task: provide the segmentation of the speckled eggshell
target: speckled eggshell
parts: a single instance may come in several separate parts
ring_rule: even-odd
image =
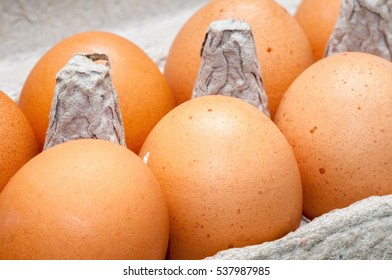
[[[16,103],[3,92],[0,90],[0,193],[11,177],[28,161],[33,157],[38,154],[38,145],[32,127],[23,113],[18,107]]]
[[[167,206],[160,186],[153,174],[137,155],[124,147],[106,140],[77,140],[58,145],[43,152],[27,163],[10,181],[0,195],[0,259],[161,259],[165,257],[167,248],[169,223]]]
[[[358,200],[374,195],[392,194],[392,63],[388,61],[370,54],[353,52],[340,54],[323,59],[311,66],[298,77],[285,94],[274,121],[284,134],[293,148],[300,168],[304,192],[304,212],[307,217],[313,218],[337,208],[345,207]]]
[[[198,259],[212,255],[219,251],[233,247],[240,247],[276,239],[297,228],[300,224],[302,208],[302,193],[299,170],[292,151],[283,135],[271,120],[251,105],[237,98],[215,95],[195,98],[178,106],[166,115],[151,132],[141,150],[140,155],[154,172],[165,192],[169,208],[170,222],[170,239],[168,253],[169,259]]]

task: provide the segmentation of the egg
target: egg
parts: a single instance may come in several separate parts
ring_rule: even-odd
[[[231,18],[246,21],[252,29],[264,85],[268,98],[271,117],[275,114],[280,99],[291,83],[301,72],[314,62],[314,58],[307,37],[298,22],[290,14],[274,1],[268,0],[215,0],[207,3],[189,18],[178,33],[170,48],[164,70],[164,74],[168,81],[177,104],[181,103],[191,98],[193,88],[201,60],[200,54],[204,38],[209,26],[213,21]]]
[[[123,120],[127,147],[137,153],[148,134],[159,119],[174,107],[174,100],[167,82],[155,63],[145,54],[143,50],[127,39],[113,33],[100,31],[89,31],[76,34],[66,38],[56,44],[45,53],[36,64],[29,74],[23,86],[18,102],[20,107],[32,125],[41,150],[43,146],[49,119],[49,113],[54,93],[56,82],[56,76],[59,71],[76,53],[95,53],[106,54],[110,61],[113,84],[118,94],[120,108]]]
[[[342,0],[302,0],[300,3],[296,12],[295,17],[303,29],[310,43],[315,59],[318,60],[323,57],[329,38],[334,30],[337,19],[338,18]]]
[[[274,121],[281,130],[293,148],[300,169],[304,194],[304,214],[311,219],[335,209],[346,207],[357,201],[373,195],[392,194],[392,62],[368,53],[351,52],[338,54],[322,59],[307,69],[295,80],[283,97]]]
[[[286,139],[273,122],[255,107],[237,98],[217,95],[211,95],[192,99],[179,105],[161,119],[148,136],[139,154],[155,174],[163,189],[169,207],[170,225],[170,238],[167,258],[172,259],[200,259],[214,254],[221,250],[255,244],[276,239],[297,228],[300,224],[302,208],[302,191],[299,170],[293,153]]]
[[[4,92],[0,91],[0,193],[11,177],[28,161],[38,153],[38,148],[37,141],[31,126],[24,114],[13,100],[7,96]]]
[[[157,180],[151,171],[138,156],[123,146],[105,140],[89,139],[82,139],[59,144],[39,154],[23,166],[8,183],[0,195],[0,259],[164,259],[167,249],[169,224],[168,211],[162,190]]]

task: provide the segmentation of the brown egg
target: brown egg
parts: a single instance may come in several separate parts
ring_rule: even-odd
[[[170,239],[168,253],[169,259],[198,259],[215,254],[220,250],[260,243],[278,238],[297,228],[300,224],[302,208],[302,193],[299,170],[292,151],[283,135],[271,120],[251,105],[237,98],[217,95],[194,98],[178,106],[170,112],[155,126],[142,147],[140,155],[154,172],[165,192],[169,208],[170,222]]]
[[[134,152],[138,153],[142,144],[150,131],[158,121],[162,117],[175,106],[174,100],[167,81],[156,65],[143,50],[127,39],[110,32],[96,31],[89,31],[72,35],[59,42],[47,51],[36,64],[29,74],[24,84],[18,101],[20,107],[32,125],[41,151],[43,146],[48,125],[50,108],[52,103],[56,82],[56,75],[75,54],[82,53],[95,53],[106,54],[110,61],[113,84],[118,94],[119,102],[125,133],[126,146]]]
[[[9,182],[0,195],[0,259],[164,259],[167,250],[169,222],[167,208],[162,191],[154,175],[138,156],[122,146],[104,140],[88,139],[71,141],[46,150],[24,165]]]
[[[265,1],[251,0],[217,0],[210,1],[199,10],[186,22],[177,35],[170,49],[164,70],[164,74],[168,81],[178,105],[191,98],[192,91],[201,61],[200,54],[203,41],[208,27],[213,21],[222,19],[233,18],[246,21],[251,26],[256,46],[258,59],[261,67],[264,86],[268,97],[271,116],[275,114],[280,99],[291,83],[301,72],[314,62],[313,55],[307,37],[297,21],[275,1],[269,0]]]
[[[313,52],[316,60],[320,59],[324,56],[324,52],[329,38],[333,31],[338,17],[342,0],[302,0],[296,12],[295,17],[300,24],[309,40]]]
[[[18,170],[21,167],[28,161],[38,153],[38,145],[32,128],[27,119],[14,101],[1,91],[0,92],[0,193],[9,180]]]
[[[313,218],[335,209],[347,206],[356,201],[374,195],[392,194],[392,63],[371,54],[353,52],[334,55],[317,62],[300,75],[285,94],[275,118],[275,122],[282,131],[293,148],[300,168],[304,192],[304,212],[307,217]]]

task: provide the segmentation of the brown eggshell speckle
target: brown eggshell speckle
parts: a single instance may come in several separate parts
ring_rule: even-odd
[[[392,63],[386,60],[370,54],[353,52],[335,55],[321,60],[313,65],[297,78],[286,93],[279,108],[274,121],[282,131],[292,146],[300,168],[304,191],[304,212],[310,219],[337,208],[345,207],[354,202],[372,195],[383,195],[392,193]]]
[[[14,101],[1,91],[0,92],[0,193],[11,177],[28,161],[38,153],[38,145],[32,128],[27,119]]]
[[[278,238],[297,228],[301,220],[302,202],[302,193],[299,170],[292,151],[285,138],[271,120],[251,105],[239,99],[225,96],[214,95],[195,98],[178,106],[166,115],[151,132],[141,150],[140,155],[154,172],[164,190],[168,202],[171,227],[168,257],[172,259],[198,259],[212,255],[220,250],[254,244]]]
[[[106,140],[77,140],[58,145],[43,152],[30,161],[11,179],[0,196],[0,259],[161,259],[165,257],[168,240],[168,211],[161,189],[153,174],[140,158],[124,147],[107,141]]]

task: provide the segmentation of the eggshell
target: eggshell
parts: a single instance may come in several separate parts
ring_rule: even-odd
[[[31,126],[24,114],[18,107],[16,103],[3,92],[0,90],[0,193],[11,177],[28,161],[38,153],[38,148],[37,141]]]
[[[153,174],[138,156],[122,146],[103,140],[89,139],[71,141],[46,150],[27,163],[10,181],[0,195],[0,259],[161,259],[165,257],[168,240],[168,211],[161,188]]]
[[[271,115],[274,116],[281,97],[295,78],[305,69],[315,61],[307,37],[298,22],[276,2],[271,0],[216,0],[210,1],[190,17],[178,33],[170,49],[165,66],[164,74],[168,81],[177,104],[181,103],[191,98],[193,86],[200,66],[201,59],[200,55],[202,46],[208,27],[213,21],[231,18],[246,21],[252,29],[258,57],[262,72],[263,83],[268,97]]]
[[[299,170],[292,151],[284,136],[270,119],[251,105],[237,98],[215,95],[195,98],[178,106],[166,115],[154,128],[143,144],[140,155],[155,174],[165,192],[170,214],[170,239],[168,253],[169,259],[198,259],[212,255],[220,250],[254,244],[276,239],[297,228],[300,224],[302,208],[302,191]]]
[[[392,194],[392,62],[370,54],[353,52],[339,54],[322,59],[310,67],[296,79],[284,96],[274,121],[284,134],[293,148],[300,168],[304,192],[304,212],[307,217],[313,218],[335,209],[345,207],[358,200],[374,195]]]
[[[315,59],[317,60],[321,59],[324,55],[327,43],[334,29],[339,13],[342,0],[302,0],[296,12],[295,17],[303,29],[310,43]]]
[[[82,53],[95,53],[106,54],[109,58],[113,83],[119,98],[119,104],[124,126],[126,143],[128,148],[137,153],[148,134],[158,121],[162,117],[175,106],[174,100],[167,82],[155,63],[137,46],[125,38],[110,32],[96,31],[89,31],[72,35],[60,41],[46,52],[36,64],[29,74],[23,86],[18,102],[20,107],[32,125],[41,150],[43,146],[48,125],[49,115],[56,84],[56,75],[75,54]]]

